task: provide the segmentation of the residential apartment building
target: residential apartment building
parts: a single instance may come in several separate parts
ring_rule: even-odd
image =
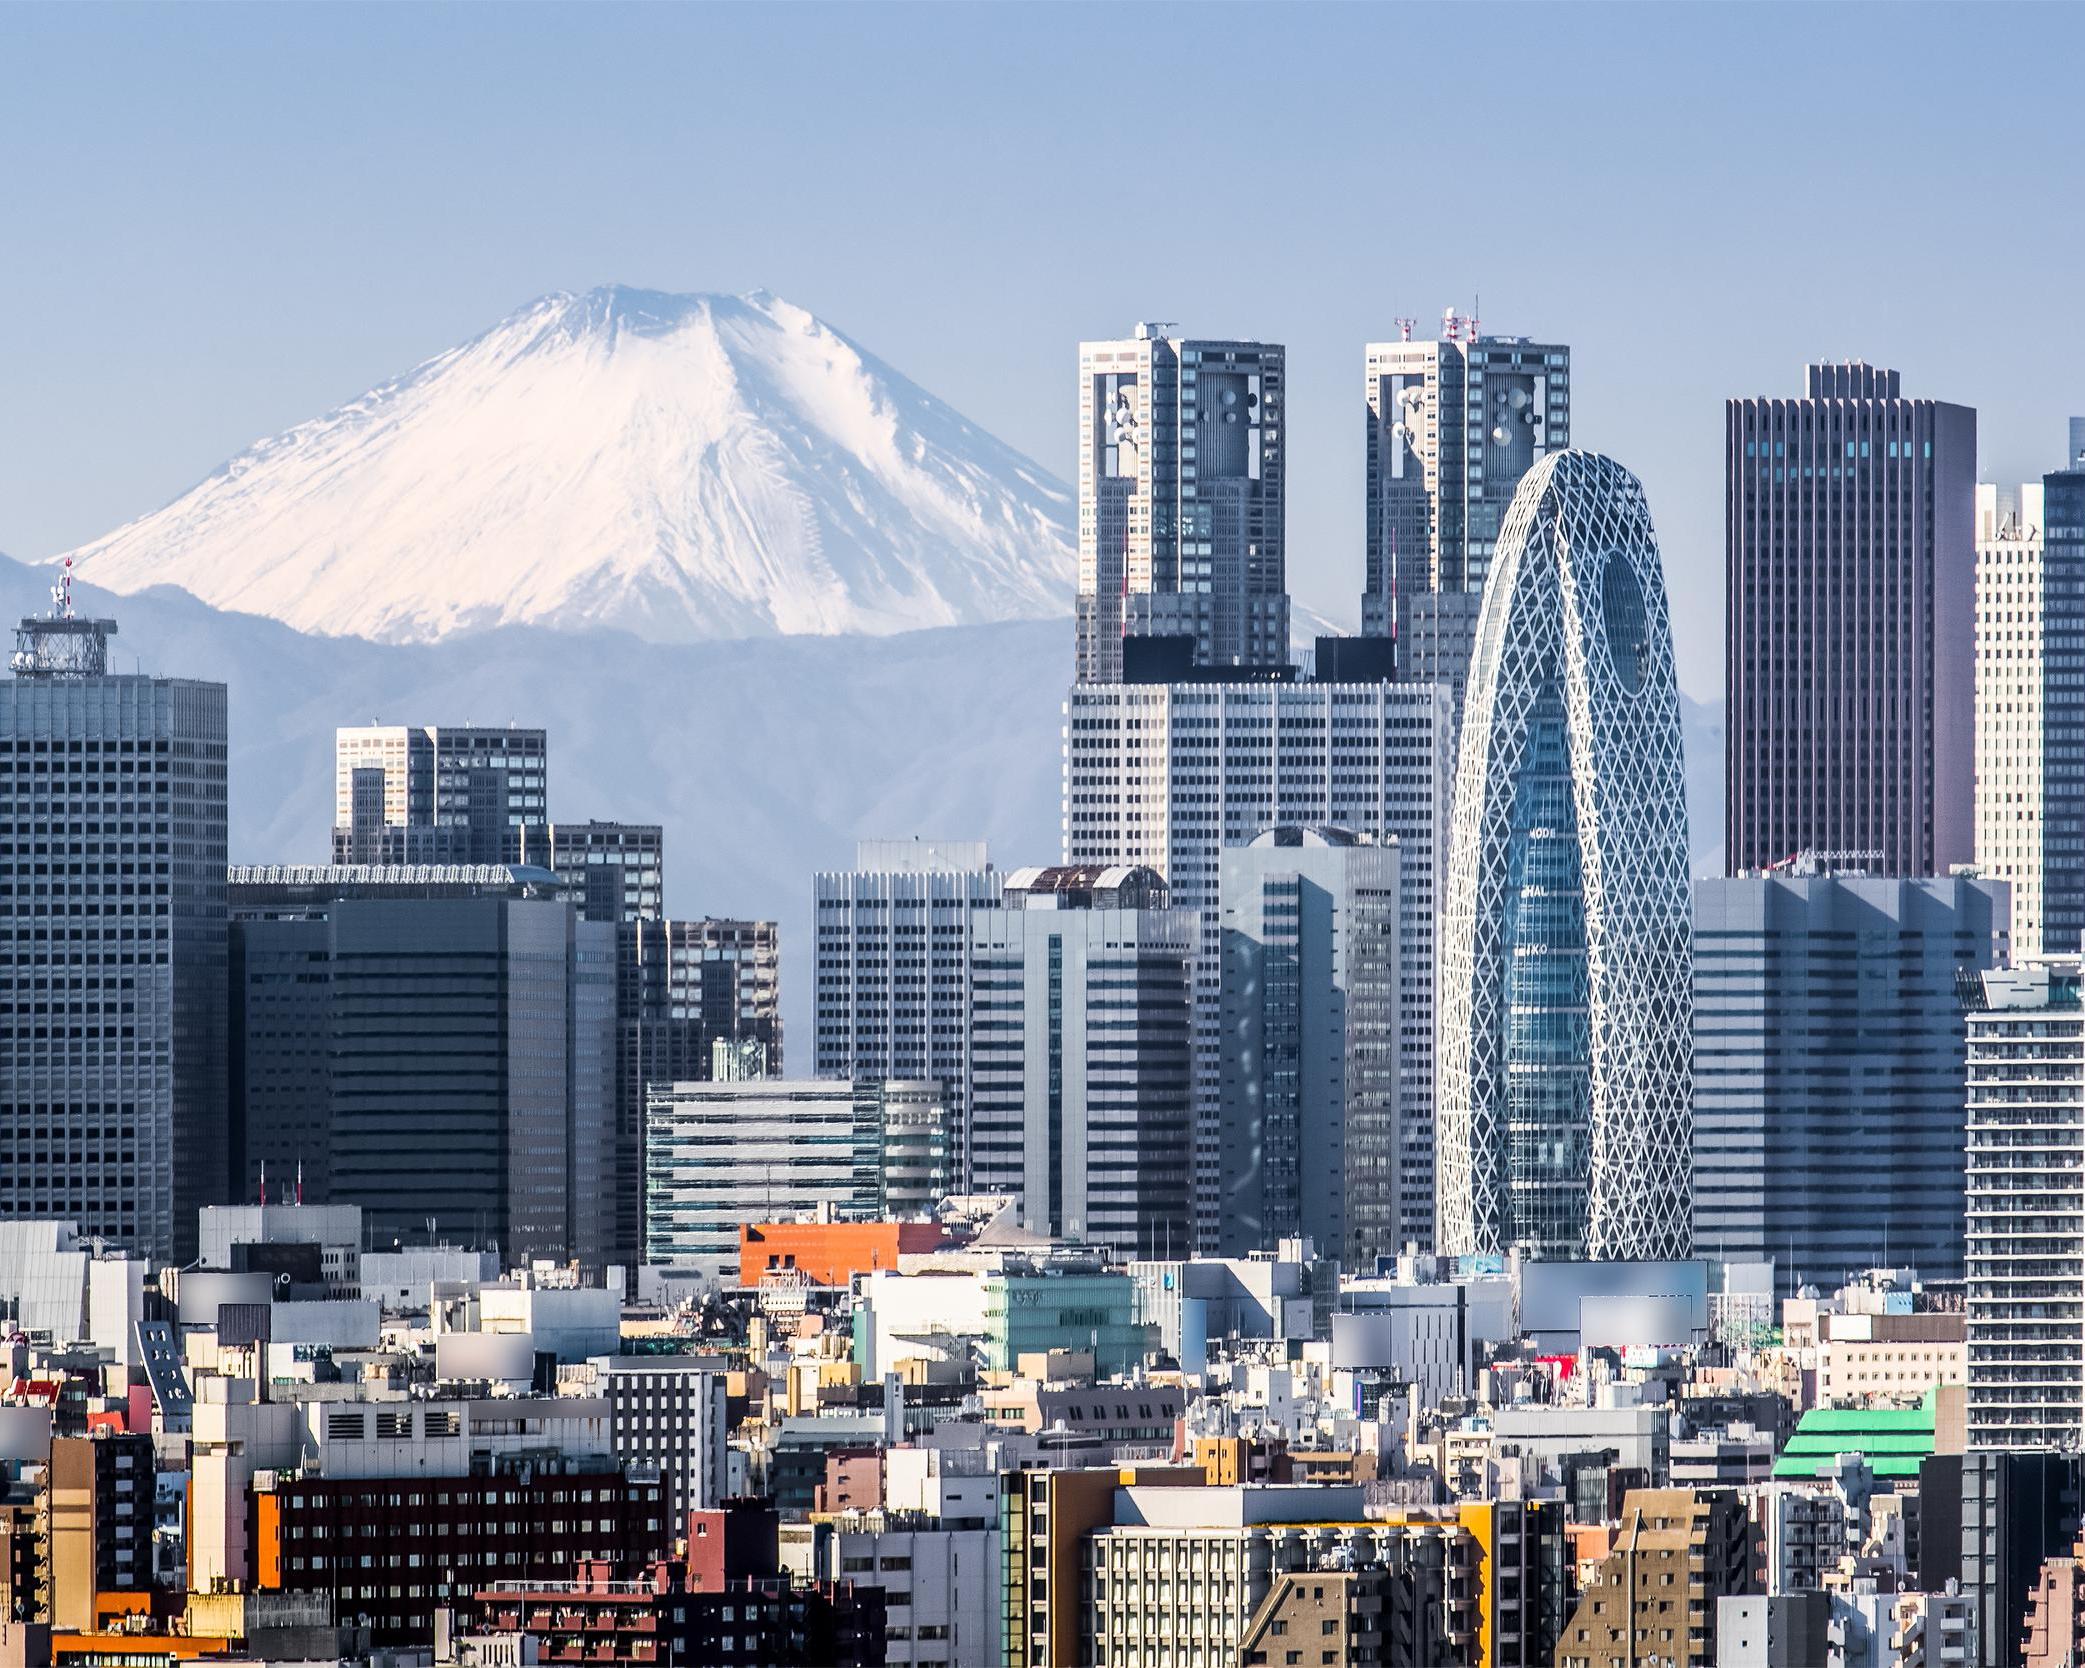
[[[1970,1448],[2029,1448],[2075,1451],[2085,1438],[2085,1274],[2076,1249],[2085,1239],[2085,1009],[2081,1007],[2079,959],[2059,958],[1983,975],[1983,1003],[1967,1015],[1966,1309],[1968,1350],[1967,1441]]]

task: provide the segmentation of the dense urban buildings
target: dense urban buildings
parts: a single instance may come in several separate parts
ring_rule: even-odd
[[[2004,499],[1995,485],[1977,486],[1975,861],[1984,873],[2013,883],[2013,946],[2017,955],[2074,954],[2085,947],[2085,698],[2085,419],[2073,419],[2066,466]]]
[[[0,824],[8,857],[0,886],[0,1217],[56,1217],[161,1261],[192,1255],[198,1207],[220,1201],[227,1185],[226,1073],[227,686],[219,682],[110,673],[107,653],[115,622],[73,616],[68,579],[56,587],[53,614],[20,622],[8,680],[0,681]]]
[[[1221,879],[1221,1185],[1217,1254],[1238,1257],[1305,1234],[1350,1268],[1363,1271],[1400,1251],[1399,1156],[1411,1144],[1400,1125],[1400,848],[1339,827],[1289,827],[1271,829],[1223,853]]]
[[[970,1177],[975,1190],[1017,1198],[1022,1222],[1032,1233],[1109,1247],[1122,1256],[1172,1256],[1192,1242],[1194,1129],[1190,983],[1198,924],[1194,911],[1170,907],[1164,881],[1149,867],[1072,866],[1014,871],[1006,877],[1003,906],[973,919],[969,1118]]]
[[[1968,1441],[1971,1448],[2044,1448],[2075,1452],[2085,1438],[2085,1275],[2077,1251],[2085,1236],[2085,1010],[2080,1001],[2080,963],[2072,956],[1985,974],[1983,1003],[1967,1014],[1966,1307],[1968,1326]]]
[[[1691,979],[1687,828],[1678,701],[1663,573],[1641,485],[1622,467],[1596,454],[1569,451],[1548,457],[1524,477],[1498,543],[1465,708],[1439,951],[1438,1248],[1460,1254],[1525,1250],[1549,1257],[1650,1258],[1686,1255],[1690,1243]]]
[[[615,1253],[616,1202],[627,1188],[614,1143],[615,927],[580,919],[572,904],[541,894],[523,871],[494,865],[421,868],[239,867],[229,873],[229,894],[237,928],[236,1118],[247,1150],[241,1174],[271,1162],[284,1190],[309,1154],[313,1201],[359,1204],[378,1243],[427,1239],[430,1232],[519,1257],[574,1257],[598,1269]]]
[[[1289,654],[1289,605],[1285,567],[1285,351],[1279,344],[1170,338],[1163,324],[1139,324],[1132,339],[1080,344],[1080,481],[1076,675],[1079,682],[1112,683],[1123,678],[1128,639],[1187,639],[1193,665],[1246,672],[1285,667]]]
[[[1962,1277],[1965,1052],[1961,989],[2005,959],[2009,891],[2004,882],[1966,879],[1880,879],[1838,874],[1815,860],[1763,875],[1694,882],[1694,1246],[1701,1254],[1774,1263],[1781,1290],[1834,1286],[1876,1260],[1944,1281]]]
[[[493,864],[520,861],[522,830],[531,826],[539,836],[547,822],[547,742],[544,730],[515,727],[370,725],[336,731],[336,802],[332,857],[339,864],[458,863]]]
[[[1165,876],[1172,904],[1199,912],[1193,1007],[1196,1060],[1196,1205],[1199,1243],[1216,1244],[1220,1191],[1221,1043],[1221,877],[1223,853],[1276,826],[1340,826],[1398,843],[1400,870],[1400,1098],[1405,1149],[1399,1154],[1397,1241],[1433,1242],[1435,865],[1445,849],[1446,788],[1437,774],[1450,751],[1448,704],[1436,686],[1368,682],[1186,683],[1075,685],[1066,702],[1064,852],[1066,863],[1147,865]]]
[[[1902,395],[1898,372],[1852,362],[1808,366],[1804,396],[1731,399],[1726,405],[1726,867],[1738,875],[1810,850],[1892,875],[1940,875],[1973,857],[1976,416],[1966,407]]]

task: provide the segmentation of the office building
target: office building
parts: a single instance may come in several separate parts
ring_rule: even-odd
[[[1164,638],[1191,640],[1193,665],[1227,669],[1280,668],[1289,660],[1289,616],[1284,547],[1285,447],[1285,349],[1273,343],[1170,339],[1163,324],[1139,324],[1131,339],[1080,344],[1080,501],[1076,676],[1079,682],[1111,683],[1123,678],[1127,639]]]
[[[1497,546],[1466,703],[1441,925],[1438,1090],[1438,1248],[1457,1255],[1525,1250],[1549,1258],[1648,1259],[1686,1256],[1690,1244],[1691,980],[1687,821],[1678,698],[1663,573],[1641,484],[1612,459],[1576,451],[1549,455],[1523,478]]]
[[[991,866],[985,842],[914,840],[861,841],[855,868],[814,875],[815,993],[814,1074],[820,1078],[941,1083],[949,1096],[959,1098],[968,1074],[971,926],[977,914],[999,908],[1002,875]],[[957,1174],[963,1173],[964,1118],[956,1106]]]
[[[1221,1165],[1220,1254],[1234,1257],[1275,1248],[1282,1239],[1307,1236],[1350,1269],[1371,1270],[1378,1256],[1395,1256],[1424,1222],[1406,1223],[1400,1213],[1398,1155],[1409,1144],[1399,1122],[1399,848],[1339,827],[1281,827],[1221,855]]]
[[[1164,1257],[1183,1253],[1192,1236],[1193,1090],[1189,996],[1197,926],[1193,912],[1169,907],[1163,880],[1151,868],[1084,866],[1015,870],[1006,879],[1003,908],[974,916],[970,1077],[967,1093],[971,1186],[977,1192],[1015,1196],[1023,1224],[1034,1233],[1107,1246],[1123,1256]]]
[[[499,1250],[514,1260],[571,1256],[598,1268],[614,1256],[615,1197],[623,1184],[614,1143],[615,927],[585,920],[523,872],[497,865],[398,869],[258,867],[230,871],[236,966],[233,1088],[244,1172],[257,1184],[262,1163],[285,1189],[301,1165],[309,1203],[360,1204],[373,1245],[438,1238]]]
[[[2076,1453],[1976,1451],[1972,1433],[1972,1451],[1960,1457],[1959,1523],[1960,1591],[1971,1614],[1966,1636],[1974,1648],[1957,1659],[1978,1668],[2014,1668],[2022,1662],[2033,1598],[2045,1562],[2072,1547],[2081,1528],[2081,1506],[2085,1506],[2085,1461]]]
[[[709,918],[693,921],[640,917],[623,921],[617,930],[616,1147],[620,1174],[641,1179],[648,1089],[653,1085],[714,1078],[781,1075],[783,1028],[779,1008],[779,934],[775,922]],[[642,1186],[633,1181],[618,1194],[616,1240],[623,1257],[635,1258],[644,1243]],[[720,1049],[727,1069],[716,1071]]]
[[[740,1265],[740,1225],[829,1212],[842,1216],[869,1217],[877,1208],[879,1128],[858,1110],[852,1083],[774,1079],[739,1083],[684,1082],[653,1085],[649,1092],[645,1158],[645,1260],[728,1285]]]
[[[931,1216],[944,1199],[965,1189],[958,1168],[958,1136],[955,1111],[957,1096],[938,1082],[889,1081],[856,1084],[857,1099],[868,1097],[880,1130],[878,1216],[885,1220],[902,1221]]]
[[[592,820],[582,823],[524,823],[520,830],[519,863],[551,870],[558,877],[559,895],[578,905],[587,920],[626,923],[663,915],[663,828],[659,825]]]
[[[2085,1008],[2080,1008],[2080,961],[2072,956],[1985,973],[1982,1002],[1967,1013],[1966,1308],[1968,1348],[1967,1441],[1970,1448],[2040,1448],[2076,1451],[2085,1439],[2085,1274],[2076,1251],[2085,1238]]]
[[[2007,887],[2002,881],[1960,879],[1875,879],[1835,874],[1815,862],[1772,874],[1694,882],[1694,1246],[1703,1255],[1773,1264],[1782,1291],[1837,1288],[1852,1272],[1874,1264],[1913,1267],[1929,1281],[1962,1276],[1965,1031],[1960,989],[2006,959]]]
[[[1067,863],[1145,865],[1165,876],[1171,904],[1198,912],[1195,975],[1196,1197],[1199,1243],[1215,1246],[1220,1212],[1222,853],[1273,827],[1333,825],[1397,842],[1400,863],[1399,1090],[1405,1148],[1399,1155],[1398,1197],[1405,1238],[1431,1243],[1433,1191],[1435,863],[1445,848],[1446,791],[1437,773],[1449,753],[1449,703],[1435,686],[1377,682],[1217,683],[1075,685],[1066,702],[1064,852]]]
[[[82,1230],[160,1261],[192,1258],[198,1208],[226,1197],[226,995],[227,689],[219,682],[110,673],[107,648],[116,623],[73,617],[68,580],[56,587],[53,615],[20,622],[8,680],[0,681],[0,834],[10,855],[0,867],[0,1216],[64,1218]]]
[[[1522,476],[1545,456],[1570,446],[1570,352],[1566,345],[1482,334],[1479,322],[1447,310],[1440,341],[1373,342],[1366,347],[1367,537],[1362,634],[1394,640],[1397,675],[1403,681],[1444,683],[1458,703],[1467,672],[1481,600],[1505,514]]]
[[[547,743],[545,730],[510,726],[409,726],[373,724],[336,730],[336,802],[332,854],[336,864],[466,863],[490,864],[519,862],[523,828],[532,826],[539,836],[547,822]]]
[[[1735,398],[1726,404],[1726,872],[1740,875],[1810,850],[1891,875],[1942,875],[1973,855],[1976,418],[1969,408],[1902,396],[1898,372],[1855,363],[1809,365],[1802,398]]]
[[[2011,882],[2014,896],[2013,949],[2020,958],[2075,954],[2085,947],[2085,418],[2075,418],[2065,467],[2003,499],[1995,485],[1977,486],[1975,861],[1986,875]]]

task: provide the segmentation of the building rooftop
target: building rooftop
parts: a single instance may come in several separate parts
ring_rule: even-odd
[[[1937,1417],[1935,1392],[1929,1390],[1919,1407],[1908,1409],[1868,1408],[1811,1410],[1803,1415],[1772,1470],[1774,1479],[1814,1479],[1828,1475],[1838,1454],[1859,1454],[1879,1478],[1916,1478],[1921,1461],[1935,1452]]]

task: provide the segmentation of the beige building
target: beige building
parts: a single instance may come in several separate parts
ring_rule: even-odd
[[[1995,484],[1979,484],[1976,490],[1976,694],[1974,860],[1985,876],[2011,882],[2013,889],[2012,945],[2020,957],[2040,956],[2044,947],[2043,839],[2045,814],[2044,745],[2044,488],[2036,482],[2004,496]]]
[[[1558,1647],[1556,1668],[1646,1668],[1653,1661],[1676,1668],[1715,1668],[1717,1600],[1758,1592],[1761,1557],[1742,1497],[1733,1490],[1631,1490],[1624,1500],[1621,1526],[1593,1581],[1584,1587]]]

